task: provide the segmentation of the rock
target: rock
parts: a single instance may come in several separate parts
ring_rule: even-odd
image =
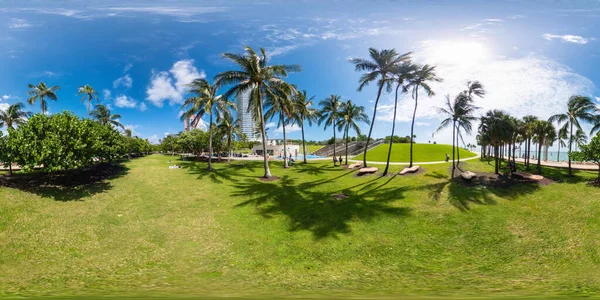
[[[374,173],[378,171],[378,168],[374,167],[365,167],[367,168],[363,168],[359,169],[359,173],[365,174],[366,173]]]
[[[409,167],[405,168],[398,173],[400,175],[404,175],[408,173],[413,173],[417,172],[420,168],[420,166],[416,165],[412,167]]]

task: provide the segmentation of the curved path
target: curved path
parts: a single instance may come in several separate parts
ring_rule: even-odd
[[[444,161],[423,162],[413,162],[413,165],[417,164],[420,165],[426,165],[437,164],[450,163],[451,161],[450,159],[448,162]],[[372,161],[367,161],[367,164],[384,165],[386,164],[386,162]],[[409,162],[390,162],[390,165],[408,165],[411,163]],[[480,157],[479,153],[478,155],[469,158],[461,159],[461,161],[464,161],[476,159]],[[362,160],[350,160],[350,159],[347,161],[356,162],[362,162]]]

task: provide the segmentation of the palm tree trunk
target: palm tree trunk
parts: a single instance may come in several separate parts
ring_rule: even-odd
[[[396,117],[397,108],[398,90],[400,86],[400,85],[398,82],[398,84],[395,91],[395,100],[394,107],[393,120],[392,127],[391,136],[389,144],[389,148],[388,153],[386,167],[383,173],[383,176],[387,175],[387,174],[389,167],[390,159],[392,150],[394,131],[395,133]]]
[[[11,175],[13,175],[12,166],[12,161],[10,161],[9,164],[9,175],[13,176]]]
[[[456,121],[453,121],[452,144],[452,168],[451,179],[455,178],[454,177],[455,170],[456,166],[455,161],[455,138],[456,132],[455,134],[456,128]]]
[[[571,120],[570,128],[570,132],[569,149],[569,154],[570,154],[572,150],[573,136],[573,121]],[[568,175],[571,176],[572,176],[571,162],[571,157],[572,156],[568,155]]]
[[[345,135],[346,137],[346,148],[345,146],[346,150],[345,159],[346,163],[344,164],[348,165],[348,147],[349,137],[348,135],[349,125],[346,125]]]
[[[231,132],[228,136],[227,146],[228,152],[228,159],[227,163],[230,164],[231,156]]]
[[[494,151],[495,167],[495,173],[498,174],[499,174],[499,170],[498,157],[499,146],[494,146]]]
[[[416,87],[415,90],[415,105],[414,109],[413,114],[411,125],[410,146],[410,160],[409,167],[412,167],[413,163],[413,145],[414,139],[413,141],[414,133],[414,124],[416,115],[418,100],[418,87]]]
[[[281,122],[283,127],[283,139],[284,149],[283,153],[284,157],[284,168],[288,168],[287,153],[286,134],[285,128],[285,124],[283,114],[280,114],[281,118]]]
[[[527,141],[527,149],[526,166],[528,170],[530,166],[531,146],[531,139],[532,138],[528,137]]]
[[[210,114],[209,131],[209,149],[208,168],[206,168],[210,171],[214,170],[213,169],[212,166],[212,156],[213,150],[212,146],[213,132],[212,123],[213,119],[212,110]]]
[[[333,127],[332,125],[333,131],[333,135],[334,139],[333,144],[333,153],[334,163],[334,167],[337,166],[336,162],[337,158],[336,153],[336,132],[335,127],[336,123],[334,118],[333,123]],[[340,164],[341,166],[341,161]],[[366,153],[365,154],[366,156]]]
[[[560,162],[560,149],[561,139],[559,139],[558,142],[558,147],[557,158],[557,162]]]
[[[363,163],[364,167],[367,167],[367,155],[368,145],[371,137],[372,131],[375,121],[376,113],[379,99],[385,82],[384,83],[383,79],[379,87],[377,97],[375,102],[373,116],[371,122],[369,133],[366,140],[364,152],[363,157]],[[385,74],[383,74],[384,76],[385,78]]]
[[[88,99],[88,108],[87,106],[88,119],[90,119],[91,104],[91,100],[93,99]]]
[[[259,105],[260,122],[262,138],[263,153],[264,161],[264,168],[265,172],[263,177],[265,178],[269,178],[271,177],[271,173],[269,168],[268,159],[268,155],[266,149],[266,139],[265,124],[264,119],[263,108],[262,106],[263,104],[261,96],[261,90],[260,92],[261,85],[259,84],[257,92],[258,96]]]
[[[541,153],[543,144],[544,143],[540,141],[538,144],[538,151],[537,164],[538,174],[541,174]]]
[[[303,119],[302,119],[300,124],[301,126],[302,136],[302,140],[303,150],[304,158],[303,163],[306,164],[307,162],[307,156],[305,144],[305,137],[304,132]]]
[[[457,161],[456,165],[459,170],[460,170],[460,153],[459,139],[460,135],[458,126],[455,127],[457,127],[456,130],[456,151]]]

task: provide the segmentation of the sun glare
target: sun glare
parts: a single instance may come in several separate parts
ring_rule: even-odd
[[[484,60],[490,56],[489,50],[481,44],[477,42],[449,41],[444,41],[431,46],[431,57],[427,58],[434,63],[443,64],[451,64],[470,65],[475,64]]]

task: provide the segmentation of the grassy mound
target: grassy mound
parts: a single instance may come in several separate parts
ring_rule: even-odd
[[[237,161],[230,164],[216,162],[214,172],[205,171],[206,163],[177,161],[184,169],[168,169],[176,157],[155,155],[130,161],[116,176],[76,186],[61,186],[60,182],[26,189],[0,186],[0,296],[72,295],[77,296],[112,295],[253,296],[260,299],[318,295],[322,297],[349,296],[376,298],[380,295],[509,296],[540,294],[548,295],[598,295],[600,291],[600,230],[600,189],[585,185],[596,173],[576,172],[576,177],[562,177],[563,171],[544,169],[557,183],[547,185],[523,184],[506,189],[466,186],[448,180],[448,164],[427,166],[427,173],[408,177],[353,177],[354,172],[327,163],[313,162],[284,170],[281,163],[271,163],[272,172],[281,179],[267,183],[256,180],[262,173],[262,162]],[[491,166],[475,160],[468,163],[469,170],[490,173]],[[392,171],[399,171],[402,166],[393,166]]]
[[[444,161],[446,152],[452,158],[452,145],[434,144],[413,144],[413,162],[427,162]],[[410,158],[410,149],[409,151],[410,144],[404,143],[393,144],[390,162],[409,162]],[[387,157],[389,148],[389,144],[382,144],[367,152],[367,161],[372,161],[383,162],[387,161]],[[460,158],[467,158],[476,156],[476,154],[468,150],[460,149]],[[363,154],[354,157],[355,160],[363,160]]]

